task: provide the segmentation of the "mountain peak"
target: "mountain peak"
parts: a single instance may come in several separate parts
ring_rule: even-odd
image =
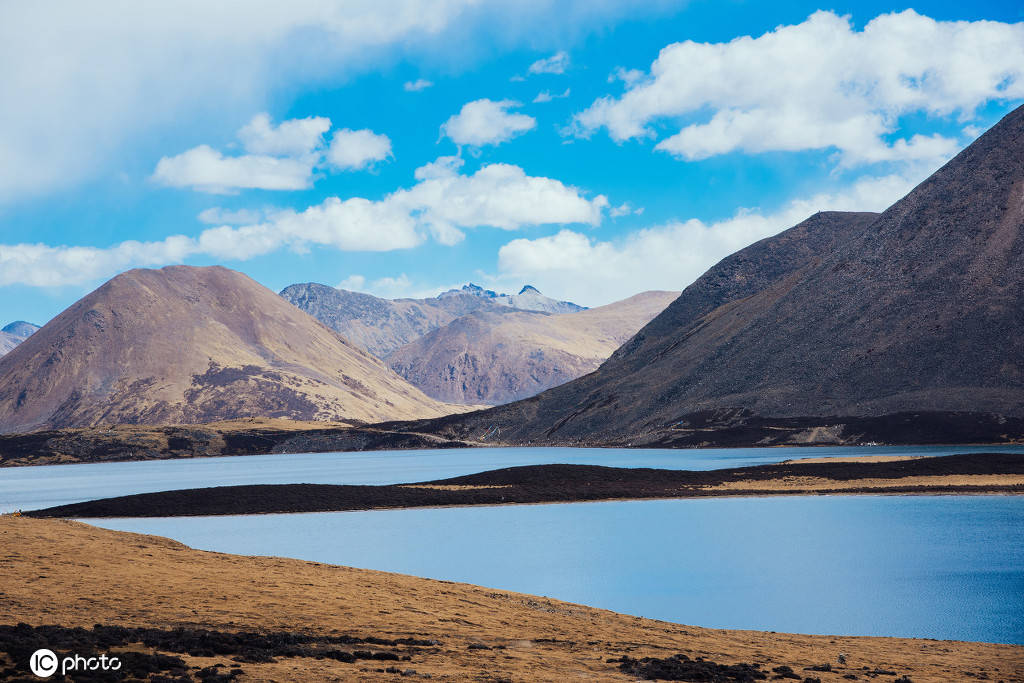
[[[615,353],[599,370],[539,395],[529,402],[515,403],[482,414],[488,429],[500,427],[504,440],[537,443],[616,439],[633,444],[685,442],[687,424],[737,429],[736,416],[759,420],[807,420],[806,424],[839,425],[872,418],[884,433],[918,440],[953,413],[968,421],[1024,417],[1024,272],[1019,265],[1024,259],[1024,110],[1021,106],[882,214],[822,213],[722,260],[687,288],[678,299]]]
[[[519,295],[522,295],[531,292],[540,295],[541,293],[540,291],[531,285],[527,284],[520,290]]]
[[[21,320],[10,323],[3,327],[1,331],[10,335],[23,339],[27,338],[41,327],[40,326]]]
[[[223,267],[175,267],[154,270],[135,269],[112,279],[68,308],[40,330],[0,359],[0,432],[93,425],[103,422],[132,423],[192,423],[257,416],[338,421],[367,421],[444,414],[445,408],[387,370],[380,362],[349,344],[320,323],[243,274]]]

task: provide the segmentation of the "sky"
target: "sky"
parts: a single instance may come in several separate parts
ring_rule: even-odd
[[[596,307],[650,289],[681,290],[726,255],[823,210],[884,210],[1024,100],[1024,6],[1017,2],[761,2],[726,0],[624,2],[619,0],[352,0],[117,2],[44,1],[0,3],[0,323],[22,319],[41,325],[103,282],[129,268],[220,264],[243,272],[275,291],[295,282],[318,282],[392,298],[428,296],[470,282],[512,294],[528,283],[550,296]]]

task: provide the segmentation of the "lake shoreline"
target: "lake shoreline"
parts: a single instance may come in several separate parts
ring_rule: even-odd
[[[68,520],[43,520],[0,516],[0,540],[8,553],[3,601],[9,624],[24,623],[24,638],[68,638],[59,628],[41,629],[43,623],[74,629],[75,643],[87,643],[101,633],[114,652],[139,649],[134,639],[148,638],[145,651],[178,660],[188,667],[242,670],[246,680],[353,678],[388,681],[407,670],[445,680],[564,680],[565,676],[605,680],[635,680],[643,661],[685,665],[687,659],[717,666],[746,665],[771,677],[788,670],[829,683],[855,674],[860,681],[907,676],[916,683],[984,678],[1011,681],[1024,680],[1024,646],[985,643],[880,637],[815,636],[757,631],[710,629],[640,618],[542,597],[444,581],[275,557],[252,557],[200,551],[162,537],[112,531]],[[216,644],[217,652],[197,649],[194,635]]]
[[[124,424],[0,434],[0,468],[58,464],[140,461],[273,454],[518,447],[550,447],[687,450],[716,448],[873,446],[1024,445],[1024,419],[984,413],[927,412],[894,414],[874,417],[784,418],[737,416],[723,424],[706,423],[706,416],[694,416],[684,427],[677,423],[645,434],[599,439],[561,439],[556,437],[526,442],[503,439],[489,427],[477,429],[457,425],[459,414],[426,421],[389,422],[370,425],[301,421],[273,418],[252,418],[201,424],[156,425]]]
[[[800,462],[700,471],[605,467],[593,465],[540,465],[506,468],[440,480],[374,486],[321,484],[263,484],[186,489],[121,496],[28,511],[25,516],[74,518],[163,517],[325,512],[448,507],[725,497],[757,497],[810,495],[928,495],[1024,494],[1024,455],[1009,453],[973,453],[910,459],[878,459]]]

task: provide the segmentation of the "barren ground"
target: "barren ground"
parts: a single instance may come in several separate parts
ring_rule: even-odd
[[[436,640],[435,645],[353,646],[340,649],[395,653],[408,661],[359,660],[349,663],[311,656],[277,656],[269,663],[235,662],[231,655],[193,656],[160,647],[190,667],[235,666],[243,672],[237,680],[421,680],[424,673],[436,680],[477,681],[636,680],[608,660],[623,656],[664,658],[679,653],[724,664],[755,664],[771,678],[775,667],[789,666],[801,680],[808,676],[826,682],[854,680],[890,681],[906,674],[914,683],[977,680],[1024,681],[1024,646],[868,637],[858,638],[715,630],[642,619],[544,598],[460,584],[281,558],[247,557],[198,551],[164,538],[103,530],[79,522],[4,516],[0,518],[0,575],[4,576],[0,596],[0,622],[91,627],[96,624],[130,627],[205,629],[231,633],[247,631],[363,638]],[[155,648],[129,644],[109,649],[153,652]],[[828,663],[833,671],[804,670]],[[386,669],[417,672],[405,678]],[[840,653],[846,656],[846,665],[837,664]]]

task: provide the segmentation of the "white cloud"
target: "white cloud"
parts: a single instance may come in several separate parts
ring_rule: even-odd
[[[223,225],[230,225],[251,224],[261,221],[262,214],[259,210],[241,209],[234,211],[229,210],[219,207],[212,207],[200,212],[197,217],[200,222],[208,224]]]
[[[320,204],[312,206],[300,212],[289,210],[272,215],[265,223],[237,227],[223,226],[206,230],[198,237],[198,252],[222,259],[246,259],[273,252],[285,247],[301,253],[309,250],[311,246],[328,246],[345,251],[386,251],[415,247],[423,241],[415,219],[399,207],[385,202],[375,202],[361,198],[342,199],[331,197]]]
[[[230,158],[204,144],[172,157],[164,157],[158,163],[152,177],[154,181],[172,187],[187,187],[207,193],[229,193],[242,189],[291,190],[306,189],[313,185],[315,169],[325,162],[334,169],[355,170],[364,168],[391,155],[390,138],[367,129],[359,130],[341,129],[334,132],[329,147],[324,150],[324,135],[331,127],[331,120],[322,116],[287,120],[275,127],[266,113],[259,113],[237,132],[247,154]]]
[[[406,92],[418,92],[431,87],[435,84],[428,80],[420,78],[414,81],[409,81],[405,82],[403,87]]]
[[[569,64],[569,55],[564,51],[560,51],[551,56],[538,60],[531,64],[528,70],[528,74],[563,74]]]
[[[932,161],[946,157],[959,146],[956,141],[937,135],[887,141],[903,114],[923,112],[929,115],[969,117],[988,100],[1024,98],[1024,25],[984,21],[939,22],[909,10],[878,17],[856,32],[847,19],[819,10],[800,25],[782,26],[758,38],[744,37],[718,44],[685,41],[664,47],[647,74],[619,69],[612,77],[624,81],[628,90],[620,97],[602,97],[574,118],[575,131],[582,136],[604,127],[615,141],[658,136],[655,121],[702,117],[705,110],[713,112],[709,120],[686,123],[675,134],[660,141],[655,148],[686,159],[700,159],[737,150],[753,153],[775,150],[838,149],[844,165],[893,160]]]
[[[564,92],[560,94],[552,94],[547,90],[541,92],[534,98],[533,103],[545,103],[557,99],[567,98],[570,94],[570,89],[566,88]]]
[[[441,127],[442,133],[459,145],[468,145],[476,147],[499,144],[536,127],[536,119],[527,115],[508,112],[510,108],[518,107],[519,103],[512,100],[493,101],[488,99],[481,99],[464,104],[459,113],[449,118]]]
[[[87,3],[74,0],[4,3],[0,32],[0,191],[0,203],[46,192],[122,171],[119,156],[137,156],[137,143],[169,137],[176,128],[216,131],[219,124],[266,108],[279,93],[340,84],[354,74],[379,68],[404,57],[438,62],[525,44],[546,46],[562,44],[618,17],[662,12],[668,7],[638,8],[629,0],[540,0],[523,3],[518,0],[406,0],[337,2],[333,0],[178,0],[172,3],[146,2]]]
[[[918,166],[913,176],[897,175],[863,178],[842,192],[793,200],[779,210],[768,214],[752,210],[740,210],[732,218],[709,224],[696,219],[674,222],[632,232],[620,240],[600,241],[588,235],[565,229],[552,236],[513,240],[499,250],[497,274],[489,278],[492,286],[509,288],[520,282],[530,282],[543,291],[558,292],[558,296],[589,306],[601,305],[650,289],[681,290],[724,257],[755,242],[797,224],[820,210],[883,210],[910,191],[930,171]]]
[[[336,289],[342,289],[352,291],[362,291],[366,283],[366,278],[362,275],[354,274],[347,277],[336,285]]]
[[[645,73],[638,69],[626,69],[622,67],[618,67],[609,75],[607,81],[610,83],[620,80],[628,86],[626,87],[631,87],[644,78]]]
[[[263,155],[301,157],[311,153],[323,144],[323,136],[331,127],[331,119],[324,117],[311,117],[283,121],[279,126],[274,126],[268,114],[260,113],[238,131],[238,136],[248,153]]]
[[[580,191],[551,178],[528,176],[520,167],[504,164],[487,164],[469,176],[459,173],[463,161],[455,157],[443,157],[416,170],[416,183],[376,201],[358,197],[343,199],[331,197],[302,211],[286,210],[267,212],[263,221],[232,226],[241,215],[212,208],[200,214],[201,220],[222,224],[203,230],[196,238],[178,234],[156,243],[125,242],[108,248],[53,246],[38,244],[0,245],[0,285],[19,283],[40,286],[85,283],[134,266],[166,265],[200,255],[226,260],[243,260],[287,248],[300,253],[315,247],[329,247],[346,251],[387,251],[415,247],[430,237],[445,245],[460,242],[465,229],[481,227],[515,230],[539,224],[599,224],[609,201],[601,194],[589,200]],[[378,291],[398,290],[404,283],[397,281],[381,281]]]
[[[392,155],[392,148],[390,139],[385,135],[375,133],[368,129],[354,130],[343,129],[335,131],[332,137],[331,143],[326,155],[327,161],[334,167],[347,170],[355,170],[365,168],[375,161],[381,161]]]
[[[156,266],[179,262],[193,253],[194,241],[178,234],[157,242],[127,241],[106,249],[89,247],[50,246],[41,244],[0,245],[0,286],[18,284],[42,287],[48,287],[87,282],[100,278],[104,278],[131,267],[144,266]]]
[[[484,166],[471,176],[457,174],[461,162],[451,157],[444,157],[417,170],[416,177],[420,182],[408,190],[400,190],[384,200],[417,215],[421,223],[442,243],[452,244],[462,239],[462,228],[483,226],[514,230],[533,225],[575,223],[598,225],[609,200],[602,195],[588,200],[577,190],[551,178],[527,176],[521,167],[505,164],[490,164]]]
[[[347,289],[371,294],[378,297],[391,299],[406,296],[412,287],[412,282],[407,274],[403,273],[396,277],[384,277],[370,281],[358,274],[346,279],[345,283],[356,285]],[[347,287],[338,286],[343,289]]]
[[[383,277],[372,281],[360,274],[354,274],[347,277],[338,284],[335,288],[366,293],[387,299],[408,298],[429,298],[434,297],[443,292],[461,287],[465,282],[446,285],[424,285],[413,282],[406,273],[402,273],[396,277]]]
[[[241,189],[288,190],[306,189],[312,185],[315,158],[301,159],[282,158],[260,155],[245,155],[237,157],[225,157],[219,152],[206,145],[200,145],[174,157],[164,157],[158,163],[152,177],[154,181],[172,187],[190,187],[198,191],[219,194],[229,193]]]
[[[615,218],[631,214],[638,215],[642,214],[644,209],[642,207],[634,209],[630,203],[626,202],[619,206],[610,208],[609,211],[609,216]]]

